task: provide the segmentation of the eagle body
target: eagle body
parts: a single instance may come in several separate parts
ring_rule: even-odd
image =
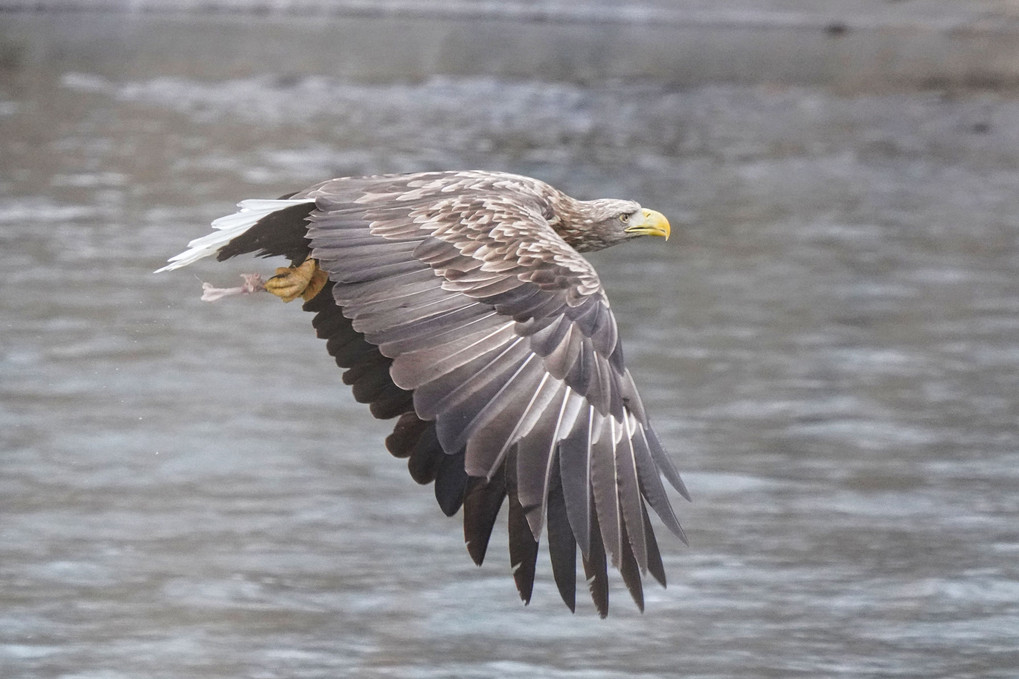
[[[160,271],[181,267],[213,254],[221,261],[242,254],[288,257],[293,267],[319,272],[321,286],[306,289],[304,306],[359,402],[367,403],[375,418],[396,420],[385,446],[394,456],[406,458],[414,480],[433,484],[438,504],[448,516],[463,509],[466,546],[474,561],[481,565],[498,512],[507,503],[510,560],[521,599],[530,601],[539,539],[546,535],[555,580],[564,602],[574,610],[578,550],[595,605],[603,617],[608,611],[607,563],[616,566],[633,598],[643,610],[642,575],[649,573],[664,586],[665,573],[647,507],[686,542],[661,477],[688,498],[685,487],[655,434],[624,360],[615,320],[597,273],[581,254],[644,235],[669,236],[669,224],[662,215],[625,199],[577,200],[536,179],[498,172],[462,171],[331,179],[280,199],[242,201],[239,212],[213,222],[214,232],[193,242]]]

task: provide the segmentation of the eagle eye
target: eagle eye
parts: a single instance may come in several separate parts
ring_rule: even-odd
[[[623,223],[625,224],[629,221],[630,217],[630,214],[626,213],[622,213],[624,214],[619,215],[618,219]]]

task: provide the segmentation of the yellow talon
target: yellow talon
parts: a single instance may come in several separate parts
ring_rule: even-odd
[[[306,301],[313,299],[322,289],[328,280],[328,274],[319,268],[315,259],[307,259],[298,267],[281,267],[276,270],[276,275],[265,281],[265,289],[280,298],[286,303],[300,297]]]

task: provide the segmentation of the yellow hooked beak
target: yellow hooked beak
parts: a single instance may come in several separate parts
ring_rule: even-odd
[[[649,209],[642,209],[641,212],[642,219],[631,220],[629,224],[625,229],[625,232],[631,234],[660,236],[668,240],[671,232],[671,227],[666,217],[661,213],[657,211]]]

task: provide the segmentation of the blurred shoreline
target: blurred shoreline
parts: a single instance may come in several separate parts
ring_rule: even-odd
[[[741,0],[720,5],[696,0],[645,3],[455,2],[437,4],[414,0],[348,1],[175,0],[0,0],[0,54],[6,64],[33,57],[26,53],[53,45],[62,58],[73,62],[83,49],[92,57],[99,43],[110,49],[113,72],[130,68],[124,57],[164,62],[172,75],[176,56],[183,47],[210,50],[201,61],[209,71],[201,77],[242,77],[271,65],[281,72],[320,73],[377,80],[414,79],[437,75],[529,78],[586,83],[615,79],[655,81],[683,87],[713,83],[824,86],[846,94],[900,90],[963,89],[1019,92],[1019,5],[1013,2],[928,2],[920,11],[915,2]],[[223,35],[221,40],[191,39],[197,23]],[[155,22],[168,34],[156,41],[137,27]],[[267,42],[255,38],[271,22],[276,38]],[[31,32],[33,45],[20,39]]]

